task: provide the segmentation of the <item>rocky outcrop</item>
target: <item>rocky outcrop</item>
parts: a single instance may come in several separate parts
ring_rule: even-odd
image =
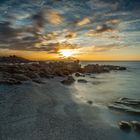
[[[83,69],[83,72],[86,73],[102,73],[109,72],[113,70],[126,70],[126,68],[124,67],[110,65],[106,65],[92,64],[88,64],[90,65],[86,65]]]
[[[131,124],[129,122],[125,121],[120,121],[119,124],[120,129],[127,131],[130,131],[131,129]]]
[[[131,121],[132,126],[136,132],[137,131],[140,132],[140,122],[136,121]]]
[[[75,82],[75,80],[72,76],[68,76],[67,79],[66,79],[62,81],[61,82],[61,83],[66,85],[70,85]]]
[[[92,105],[93,103],[94,102],[90,100],[86,102],[89,104]]]
[[[78,79],[77,81],[80,83],[87,83],[88,81],[84,79]]]
[[[30,61],[24,58],[13,55],[12,56],[2,57],[0,57],[0,63],[26,63],[30,62]]]
[[[11,83],[6,80],[10,78],[21,82],[24,81],[31,80],[39,78],[53,78],[54,76],[58,76],[65,77],[73,74],[74,72],[76,77],[85,77],[86,74],[95,73],[109,72],[111,70],[124,70],[125,68],[117,66],[104,65],[100,65],[96,64],[88,65],[82,68],[79,62],[80,61],[56,61],[48,62],[42,61],[34,62],[27,60],[26,59],[14,56],[9,56],[11,57],[5,57],[1,58],[2,62],[6,62],[4,63],[0,63],[0,72],[2,76],[1,80],[1,83],[7,83],[2,81],[6,81],[9,83]],[[80,80],[79,78],[78,82],[84,83],[88,82],[85,80]],[[71,81],[69,78],[67,82],[66,80],[66,83],[70,81]],[[13,83],[17,83],[13,80],[12,79]],[[7,79],[4,78],[6,77]]]
[[[85,77],[85,75],[81,73],[77,72],[75,74],[76,77]]]
[[[137,115],[140,115],[140,100],[127,98],[121,98],[117,100],[108,105],[108,106],[110,109],[114,109],[118,111],[123,111],[121,112],[129,113]]]
[[[139,132],[140,132],[140,122],[136,121],[129,121],[131,122],[125,121],[120,121],[118,124],[120,128],[121,129],[125,131],[131,131],[129,130],[134,129],[134,131]]]

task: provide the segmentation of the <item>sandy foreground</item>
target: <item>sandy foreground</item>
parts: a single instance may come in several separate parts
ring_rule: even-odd
[[[26,82],[20,85],[0,85],[0,140],[119,140],[130,139],[130,140],[134,138],[123,132],[117,127],[112,126],[112,125],[105,122],[100,116],[100,111],[98,107],[94,107],[86,103],[81,102],[78,98],[75,97],[77,91],[74,85],[69,86],[63,85],[60,81],[64,78],[56,78],[52,79],[44,79],[44,84],[40,84],[33,82]]]

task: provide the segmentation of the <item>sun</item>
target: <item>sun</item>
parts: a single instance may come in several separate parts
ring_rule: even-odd
[[[74,55],[75,53],[75,51],[71,49],[63,49],[65,50],[61,50],[59,51],[60,55],[62,55],[64,57],[70,57]]]

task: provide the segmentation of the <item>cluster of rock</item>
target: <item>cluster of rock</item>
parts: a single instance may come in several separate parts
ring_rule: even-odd
[[[124,121],[120,121],[119,124],[120,129],[127,131],[131,131],[131,129],[133,129],[138,132],[140,132],[140,122],[136,121],[129,121],[131,122]]]
[[[136,99],[124,98],[120,98],[118,99],[107,106],[111,109],[114,109],[118,111],[123,111],[121,112],[129,113],[137,115],[140,115],[140,100]]]
[[[126,98],[120,98],[110,104],[109,105],[108,107],[111,109],[115,109],[115,110],[124,112],[125,113],[130,113],[136,115],[138,115],[139,117],[140,113],[140,100],[136,99]],[[124,130],[125,131],[131,131],[131,129],[133,129],[138,132],[140,132],[140,122],[136,121],[129,121],[131,122],[125,121],[120,121],[118,125],[119,125],[120,129]]]
[[[0,57],[0,63],[26,63],[31,62],[29,60],[24,58],[13,55],[7,57],[6,56]]]
[[[83,68],[83,72],[88,73],[100,73],[109,72],[113,70],[126,70],[126,67],[117,66],[109,65],[104,65],[94,64],[90,64],[88,65]]]
[[[68,76],[68,78],[61,82],[64,84],[70,84],[74,82],[75,80],[71,77],[69,76],[74,73],[75,73],[75,76],[78,77],[82,76],[83,78],[85,75],[85,73],[97,73],[108,72],[112,70],[125,70],[126,68],[118,66],[105,65],[101,65],[95,64],[89,65],[82,67],[81,66],[78,60],[74,61],[57,61],[49,62],[41,61],[35,62],[27,60],[23,58],[14,56],[9,56],[11,57],[1,57],[0,60],[0,84],[18,84],[22,83],[22,81],[32,80],[40,78],[52,78],[55,76],[64,76],[62,77]],[[86,83],[86,81],[82,80],[77,81]]]
[[[38,62],[28,63],[4,64],[0,64],[0,84],[19,84],[23,81],[31,80],[41,78],[52,78],[55,76],[66,76],[71,75],[71,74],[81,70],[81,66],[78,61],[70,62],[65,62],[59,61],[61,62],[47,62],[49,63],[43,62]]]

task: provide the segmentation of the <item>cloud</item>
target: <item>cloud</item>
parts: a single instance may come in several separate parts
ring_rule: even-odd
[[[83,19],[78,21],[77,24],[77,26],[82,26],[87,24],[91,22],[89,18],[90,17],[87,17],[83,18]]]
[[[120,23],[122,21],[119,19],[112,19],[108,21],[106,21],[106,24],[110,24],[115,25]]]
[[[21,29],[16,29],[11,27],[11,23],[9,22],[1,22],[0,25],[0,40],[1,44],[3,42],[4,43],[5,41],[5,43],[11,40],[20,35],[21,31]]]
[[[95,30],[92,29],[88,31],[85,35],[90,36],[95,36],[99,35],[103,33],[110,32],[115,32],[119,30],[117,29],[113,26],[111,26],[108,24],[101,24],[103,25],[98,25]],[[111,22],[111,24],[116,24],[116,21],[108,21]],[[114,23],[112,23],[112,22],[113,22]]]
[[[64,22],[64,18],[62,17],[58,11],[51,9],[50,9],[46,7],[47,8],[44,8],[40,11],[32,16],[33,22],[34,31],[39,32],[41,31],[44,26],[48,23],[52,24],[56,24],[56,25],[61,23]]]
[[[110,44],[106,45],[98,45],[96,46],[92,45],[94,46],[82,47],[78,49],[80,54],[92,54],[96,53],[107,52],[114,49],[117,49],[116,44]]]
[[[64,18],[62,17],[58,11],[52,10],[48,12],[47,19],[49,23],[54,24],[59,24],[63,22],[64,22]]]
[[[71,38],[75,38],[77,35],[77,33],[75,32],[69,31],[67,32],[65,37],[70,39]]]
[[[38,28],[42,28],[45,24],[46,21],[44,11],[41,11],[36,14],[32,16],[34,17],[32,17],[34,22],[34,26],[38,29]]]
[[[106,24],[101,24],[103,25],[99,25],[96,27],[96,31],[94,32],[98,33],[109,32],[111,32],[115,30],[113,27],[109,26]]]

